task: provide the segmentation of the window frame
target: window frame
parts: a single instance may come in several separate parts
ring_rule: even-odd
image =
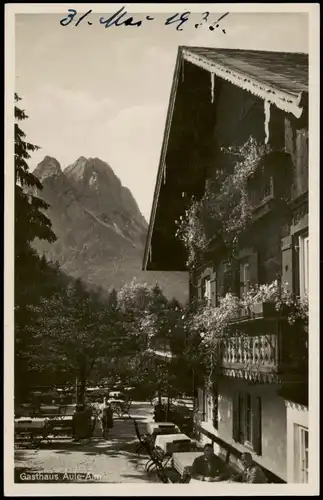
[[[244,420],[245,424],[244,435],[244,445],[253,448],[253,442],[252,444],[253,438],[254,426],[253,422],[254,414],[252,397],[250,393],[246,393],[245,396],[245,411]]]
[[[203,394],[204,402],[204,406],[205,410],[204,415],[205,416],[204,419],[205,422],[209,422],[212,421],[213,413],[212,415],[213,407],[213,399],[212,395],[208,389],[204,388]],[[209,402],[210,399],[210,404]]]
[[[295,459],[295,469],[297,481],[301,483],[308,483],[308,478],[309,462],[308,457],[309,429],[303,425],[295,424],[295,437],[296,451],[294,455]],[[307,444],[306,441],[306,436],[307,438]]]
[[[265,172],[264,170],[257,170],[254,176],[250,177],[248,183],[248,199],[251,205],[254,210],[262,206],[275,197],[274,177],[272,173]],[[262,192],[261,187],[268,185],[268,193],[264,192],[264,196]]]
[[[199,299],[205,302],[209,305],[217,306],[217,273],[213,267],[208,267],[201,273],[198,282],[198,295]]]
[[[238,411],[235,413],[239,421],[232,424],[238,426],[238,431],[237,442],[238,442],[249,450],[261,455],[261,449],[262,431],[261,427],[262,415],[262,411],[261,406],[256,409],[258,402],[259,396],[246,391],[247,392],[239,392],[237,396],[238,400]],[[256,430],[260,428],[260,434],[256,437]],[[256,443],[256,439],[260,439],[260,445]],[[255,421],[256,417],[258,419],[257,424]],[[260,448],[260,452],[258,453],[258,448]]]
[[[239,294],[240,298],[243,298],[248,291],[250,284],[250,264],[248,260],[244,260],[239,262],[239,274],[240,278]],[[248,270],[246,274],[246,269]],[[246,275],[247,277],[249,279],[246,279]]]
[[[251,393],[245,392],[247,393],[240,393],[239,396],[240,400],[239,413],[240,442],[243,445],[253,450],[254,448],[252,441],[253,433],[253,416],[254,418],[253,409],[253,399]],[[248,399],[250,404],[248,406]],[[248,427],[249,429],[249,434],[248,431]]]
[[[304,298],[307,293],[308,295],[309,275],[309,236],[308,232],[302,234],[298,236],[299,260],[299,294],[301,298]]]
[[[202,287],[203,293],[202,297],[207,303],[211,303],[212,299],[212,292],[211,285],[212,281],[211,279],[211,275],[204,277],[202,281]]]

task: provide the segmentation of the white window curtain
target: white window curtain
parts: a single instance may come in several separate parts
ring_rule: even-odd
[[[303,297],[308,293],[309,285],[309,236],[308,235],[304,236],[299,236],[299,254],[300,286],[300,296]]]
[[[308,461],[308,428],[295,424],[295,451],[294,455],[295,459],[295,481],[299,483],[308,483],[308,468],[309,464]]]

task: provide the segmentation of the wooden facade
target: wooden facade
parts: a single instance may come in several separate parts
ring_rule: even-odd
[[[308,155],[307,56],[251,51],[234,51],[181,48],[178,55],[167,123],[162,152],[144,261],[144,269],[185,270],[186,248],[175,238],[176,222],[187,207],[190,197],[202,198],[208,181],[213,179],[217,169],[232,169],[232,165],[221,149],[231,146],[242,146],[250,136],[270,147],[272,152],[266,157],[262,173],[249,182],[248,195],[253,207],[253,221],[241,239],[235,257],[229,261],[222,244],[215,238],[190,274],[190,298],[202,299],[206,280],[212,305],[217,306],[219,298],[230,291],[240,296],[247,280],[249,284],[266,284],[277,280],[288,283],[290,290],[299,297],[308,286]],[[236,447],[237,455],[248,448],[237,424],[241,418],[234,415],[241,410],[240,387],[245,402],[253,416],[251,450],[257,458],[258,463],[285,481],[285,472],[280,473],[286,452],[283,448],[275,460],[275,452],[267,438],[262,438],[261,419],[269,418],[274,429],[275,406],[282,412],[279,393],[282,387],[290,394],[307,385],[307,332],[302,326],[290,325],[285,317],[277,312],[270,303],[258,304],[251,314],[236,318],[231,324],[232,336],[226,337],[219,348],[219,365],[216,371],[216,396],[210,396],[217,411],[227,413],[229,420],[224,424],[225,419],[216,426],[210,416],[210,427],[205,426],[205,402],[197,402],[197,423],[202,430],[214,436],[214,441]],[[230,401],[230,411],[221,400],[221,385]],[[206,229],[212,232],[215,221],[205,219]],[[255,394],[249,402],[248,384],[252,384]],[[257,386],[268,388],[263,400]],[[272,438],[286,440],[285,434]],[[248,435],[248,425],[243,431]],[[278,432],[285,433],[282,426]],[[270,57],[273,66],[271,75]]]

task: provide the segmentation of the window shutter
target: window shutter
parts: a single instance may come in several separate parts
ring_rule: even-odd
[[[203,389],[200,387],[198,387],[197,392],[198,408],[198,412],[202,417],[203,420]]]
[[[218,295],[221,297],[225,296],[224,295],[224,265],[222,262],[221,264],[217,269],[217,283]]]
[[[213,402],[213,427],[217,429],[218,427],[218,395],[217,384],[215,383],[214,382],[212,390]]]
[[[209,421],[209,415],[210,403],[209,405],[210,399],[210,395],[209,390],[205,390],[205,421]]]
[[[202,300],[203,286],[202,279],[198,279],[198,300]]]
[[[239,261],[235,261],[233,269],[233,293],[234,293],[239,296],[240,292],[240,265]]]
[[[211,305],[215,307],[217,305],[216,294],[216,273],[212,273],[211,278]]]
[[[258,456],[262,454],[262,433],[261,410],[261,399],[260,397],[256,397],[253,402],[253,448],[255,452]]]
[[[258,263],[258,253],[253,253],[248,257],[249,266],[249,269],[250,285],[255,285],[259,282]]]
[[[205,388],[203,388],[202,397],[202,420],[205,421],[206,419],[206,393]]]
[[[296,156],[297,176],[298,190],[298,194],[304,193],[308,188],[308,130],[304,129],[296,131]]]
[[[295,131],[295,128],[293,124],[290,119],[286,118],[285,119],[285,148],[287,152],[291,155],[292,159],[294,159],[296,155]]]
[[[233,396],[233,432],[232,436],[234,441],[239,442],[240,440],[240,395],[241,394],[237,393]]]
[[[282,268],[281,277],[282,283],[288,283],[288,288],[291,293],[294,287],[293,280],[293,243],[292,236],[288,236],[282,239]]]
[[[224,263],[223,274],[223,287],[224,295],[225,295],[232,290],[232,267],[230,262],[226,262]]]

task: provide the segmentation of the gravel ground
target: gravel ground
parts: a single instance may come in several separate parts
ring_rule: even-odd
[[[147,463],[147,457],[137,455],[135,451],[135,444],[137,440],[132,420],[124,418],[125,419],[115,419],[113,428],[110,433],[108,440],[101,440],[99,428],[96,429],[95,436],[90,442],[74,443],[69,439],[55,439],[51,444],[43,443],[39,449],[15,449],[15,482],[90,482],[119,483],[158,482],[154,476],[148,478],[143,466]],[[141,425],[146,421],[152,419],[153,410],[150,404],[146,402],[134,402],[130,412],[131,416],[136,418]],[[39,479],[32,478],[28,481],[29,475],[40,473]]]

